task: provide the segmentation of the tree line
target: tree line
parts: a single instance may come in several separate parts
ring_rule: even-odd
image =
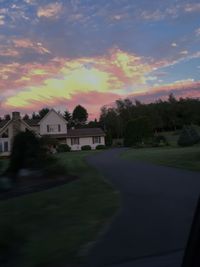
[[[139,119],[148,122],[148,128],[152,130],[155,133],[166,131],[175,131],[184,127],[182,126],[194,124],[200,125],[200,100],[191,98],[184,98],[176,99],[173,94],[170,94],[167,100],[159,100],[153,103],[147,104],[142,103],[136,99],[134,102],[129,99],[121,100],[116,100],[114,107],[102,107],[99,122],[100,124],[110,137],[111,138],[122,138],[124,137],[127,125],[130,121]]]

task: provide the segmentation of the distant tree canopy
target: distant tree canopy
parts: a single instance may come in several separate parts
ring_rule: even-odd
[[[42,109],[38,112],[39,116],[41,119],[50,111],[49,108],[44,108]]]
[[[77,105],[74,109],[72,114],[72,118],[75,123],[78,124],[85,124],[88,118],[88,113],[86,109],[82,106],[81,105]]]
[[[193,124],[200,125],[200,99],[184,98],[176,99],[173,94],[170,94],[168,99],[164,101],[163,100],[159,100],[154,103],[146,104],[139,102],[141,101],[136,100],[133,102],[129,99],[121,100],[117,100],[114,107],[103,107],[101,110],[100,119],[100,123],[103,129],[105,129],[108,134],[112,136],[112,138],[117,138],[124,137],[125,133],[126,126],[128,122],[142,117],[146,118],[154,132],[171,131],[178,129],[182,129],[184,125],[188,125]]]
[[[130,146],[135,145],[139,143],[141,143],[145,141],[149,138],[153,136],[153,131],[150,123],[146,117],[142,117],[132,120],[128,121],[128,122],[125,128],[124,135],[124,142],[125,146]]]

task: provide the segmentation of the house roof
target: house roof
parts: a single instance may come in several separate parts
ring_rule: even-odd
[[[69,135],[65,134],[61,134],[57,133],[59,134],[50,134],[42,135],[43,137],[54,138],[65,138]]]
[[[23,121],[30,126],[38,126],[41,119],[28,119],[26,120]]]
[[[67,122],[62,115],[57,112],[53,109],[49,110],[49,111],[39,122],[40,125],[41,121],[43,121],[48,115],[49,117],[49,114],[53,112],[58,116],[66,123],[67,123]]]
[[[68,130],[67,137],[81,137],[98,136],[105,136],[105,135],[104,131],[100,128],[83,128],[79,129],[72,129]]]
[[[0,133],[6,130],[4,129],[7,129],[8,125],[13,122],[13,119],[9,120],[4,120],[0,122]],[[35,125],[30,125],[30,124],[26,122],[29,120],[24,120],[20,118],[20,122],[25,125],[25,128],[26,126],[29,130],[33,130],[32,129],[31,127]]]
[[[0,121],[0,129],[4,127],[9,121],[7,120],[4,120]]]

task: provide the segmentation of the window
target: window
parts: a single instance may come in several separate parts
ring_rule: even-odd
[[[101,142],[101,137],[99,136],[94,136],[93,139],[93,144],[97,144],[96,143],[100,144]]]
[[[51,125],[47,125],[47,132],[60,132],[61,130],[61,125],[59,124],[49,124]]]
[[[71,138],[71,145],[79,145],[79,138],[77,137],[73,138]]]
[[[1,141],[0,143],[0,153],[4,152],[3,151],[3,147]]]
[[[4,152],[8,152],[8,142],[6,142],[8,141],[4,142]]]
[[[8,138],[9,136],[9,130],[8,129],[2,134],[2,138]]]

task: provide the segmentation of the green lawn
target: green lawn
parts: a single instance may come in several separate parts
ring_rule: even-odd
[[[200,146],[193,146],[195,147],[179,148],[181,147],[157,148],[133,149],[130,149],[122,154],[122,157],[127,159],[140,160],[150,162],[157,164],[176,167],[178,168],[182,168],[196,171],[200,171]]]
[[[97,171],[87,165],[84,157],[94,152],[90,151],[88,152],[63,153],[59,155],[60,161],[67,166],[68,169],[71,174],[79,175],[80,179],[60,187],[37,193],[35,193],[25,196],[0,202],[0,251],[3,242],[4,248],[6,241],[10,247],[12,243],[8,240],[16,241],[16,245],[12,242],[14,249],[21,247],[21,253],[18,262],[11,266],[29,267],[66,266],[65,263],[76,263],[84,261],[84,257],[91,242],[97,238],[97,234],[116,212],[119,205],[119,196],[117,192],[112,189],[110,185],[105,182]]]

